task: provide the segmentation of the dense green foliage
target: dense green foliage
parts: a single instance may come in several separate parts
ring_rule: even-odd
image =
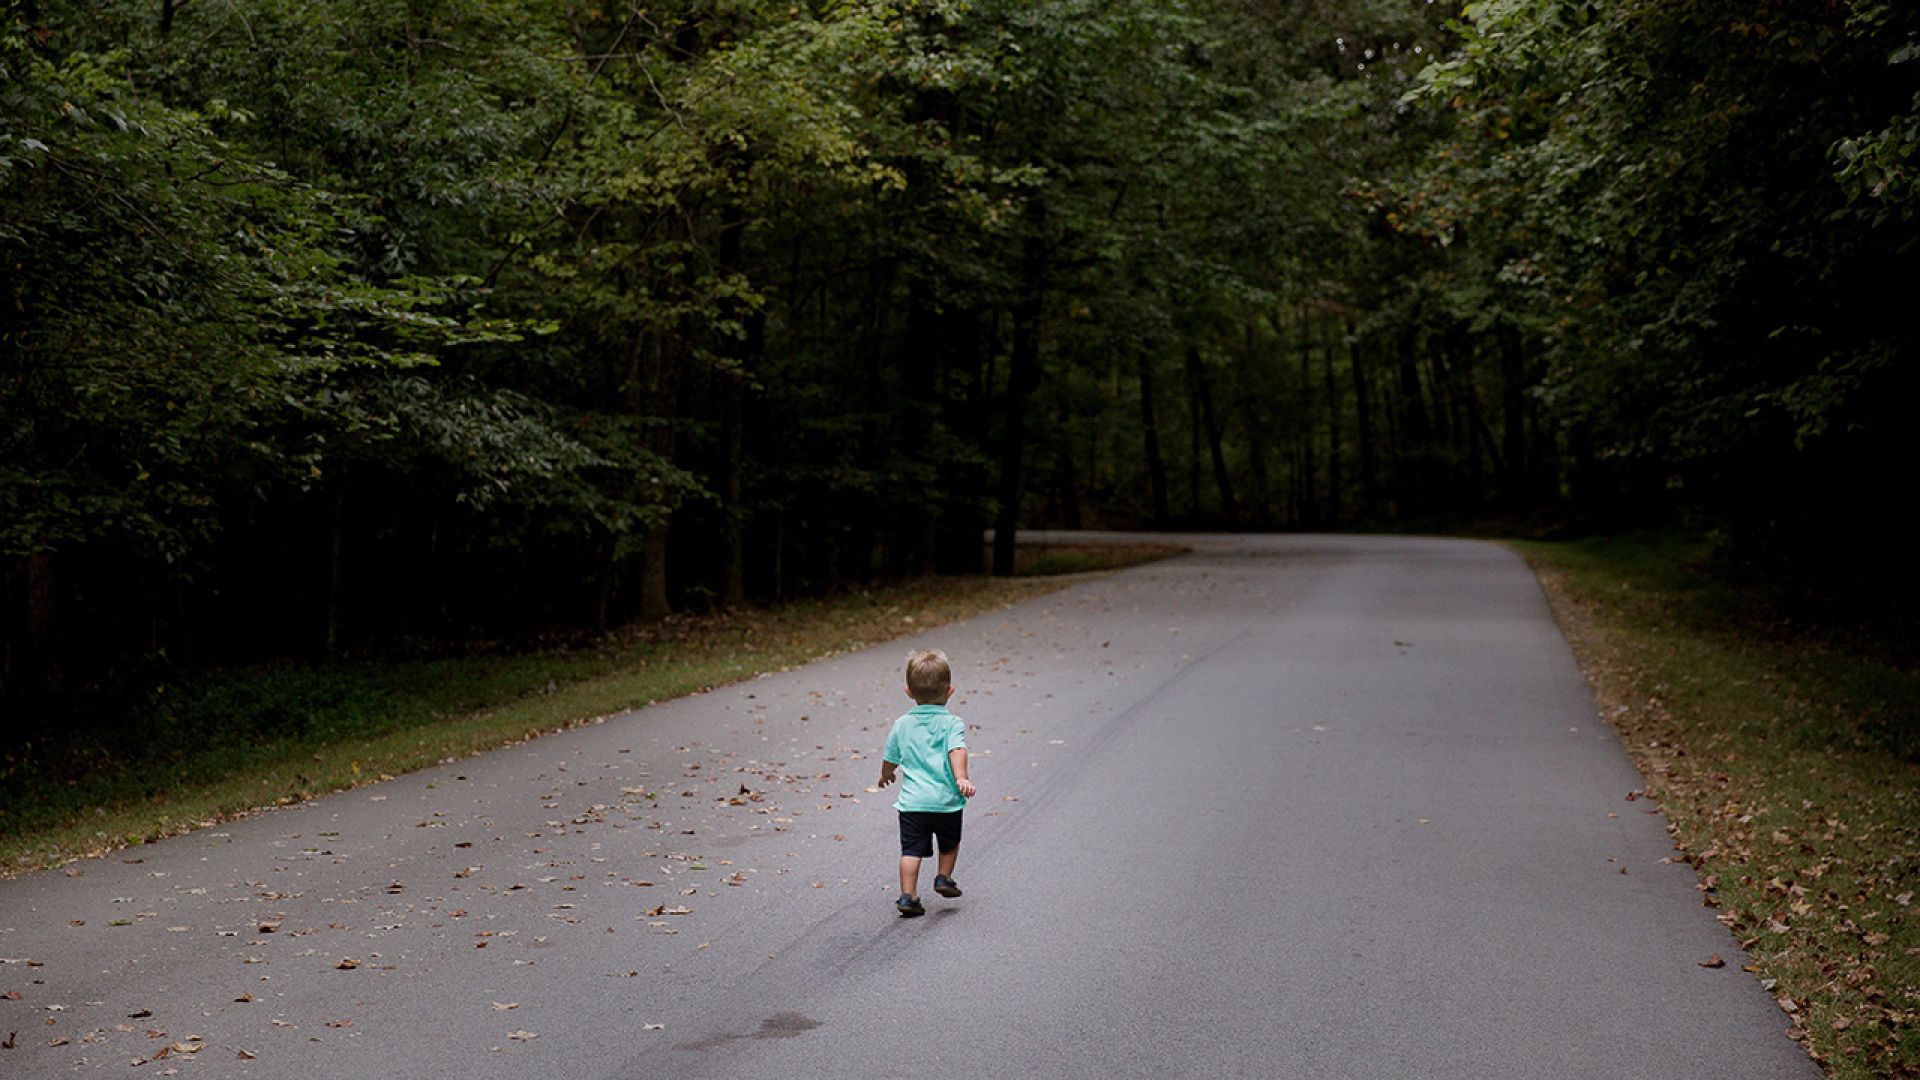
[[[1892,533],[1888,470],[1905,459],[1893,416],[1913,388],[1914,329],[1901,303],[1915,277],[1916,9],[1879,2],[1494,0],[1480,4],[982,0],[681,0],[660,6],[514,0],[120,0],[16,5],[0,36],[0,536],[5,692],[13,696],[132,672],[572,629],[823,591],[881,574],[980,569],[982,528],[999,525],[995,569],[1011,572],[1013,530],[1034,525],[1333,527],[1496,510],[1611,520],[1697,514],[1765,556],[1803,560]]]

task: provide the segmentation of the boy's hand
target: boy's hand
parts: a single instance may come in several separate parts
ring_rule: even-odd
[[[877,788],[884,788],[894,781],[896,773],[896,764],[884,761],[877,784]]]
[[[956,785],[960,793],[965,797],[970,798],[975,795],[976,791],[975,785],[968,778],[956,778]]]

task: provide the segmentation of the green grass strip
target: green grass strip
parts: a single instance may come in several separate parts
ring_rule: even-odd
[[[1711,547],[1697,536],[1640,535],[1566,543],[1512,542],[1535,567],[1599,700],[1669,820],[1679,857],[1697,867],[1702,899],[1750,952],[1752,968],[1782,1009],[1782,1026],[1837,1078],[1920,1076],[1920,718],[1920,674],[1899,650],[1858,629],[1837,630],[1787,619],[1758,589],[1737,587],[1704,570]]]
[[[11,742],[0,756],[0,871],[11,875],[190,830],[264,806],[287,804],[585,723],[611,714],[845,652],[997,608],[1061,587],[1061,579],[939,577],[769,609],[672,619],[610,637],[592,647],[457,658],[349,662],[239,670],[176,684],[126,688],[68,705],[66,715],[40,718],[33,737]]]

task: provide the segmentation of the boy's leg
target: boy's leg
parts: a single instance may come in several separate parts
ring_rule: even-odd
[[[934,884],[935,891],[946,897],[957,897],[961,895],[960,889],[952,879],[962,836],[962,812],[956,811],[949,814],[940,815],[934,830],[939,843],[938,869]]]
[[[901,855],[899,866],[899,875],[902,893],[910,897],[917,897],[917,881],[922,859],[934,855],[933,838],[925,815],[915,812],[900,811]]]

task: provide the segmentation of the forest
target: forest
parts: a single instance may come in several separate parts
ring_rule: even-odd
[[[1750,560],[1879,599],[1916,596],[1900,477],[1914,460],[1900,417],[1915,397],[1920,5],[1872,0],[917,0],[107,0],[86,4],[24,0],[0,33],[0,698],[15,701],[108,679],[610,628],[680,612],[765,604],[913,574],[1011,571],[1017,529],[1341,530],[1506,516],[1573,530],[1686,522]]]

